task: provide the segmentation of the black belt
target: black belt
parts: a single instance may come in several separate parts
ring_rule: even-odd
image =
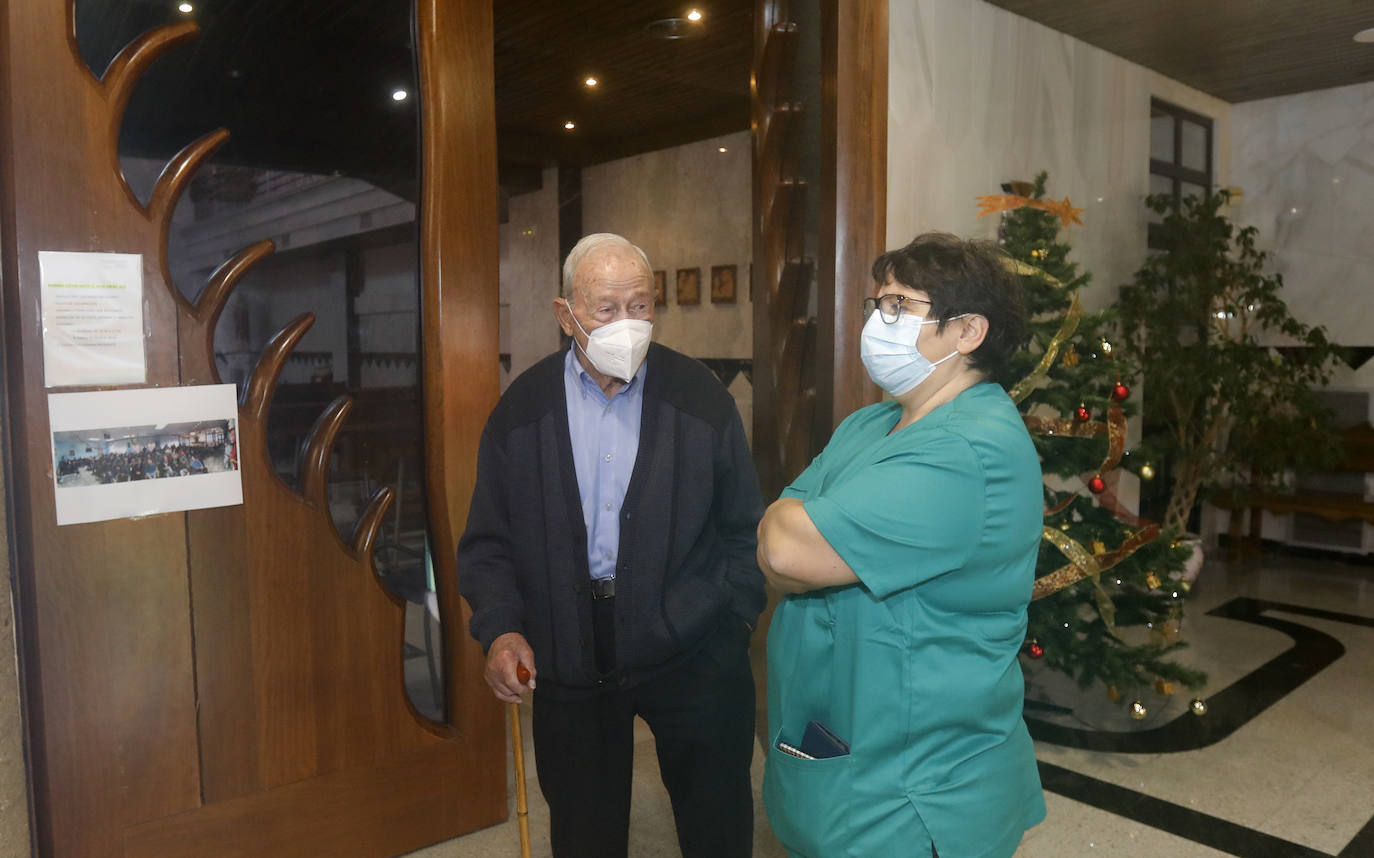
[[[615,596],[615,577],[609,577],[607,578],[593,578],[590,582],[590,587],[592,595],[594,599],[603,599]]]

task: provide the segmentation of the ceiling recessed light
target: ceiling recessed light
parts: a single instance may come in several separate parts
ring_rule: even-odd
[[[567,130],[573,130],[576,126],[573,121],[569,120],[564,123],[563,127]]]
[[[598,78],[590,76],[585,79],[584,84],[587,87],[592,88],[596,87],[599,83]]]
[[[1374,43],[1374,27],[1371,27],[1358,32],[1353,37],[1355,41],[1363,43]]]
[[[188,2],[183,2],[178,5],[177,10],[184,14],[189,14],[195,10],[192,4]]]
[[[391,93],[391,98],[395,101],[399,102],[407,100],[409,94],[407,90],[398,88]]]
[[[724,153],[728,152],[727,147],[718,147],[718,152],[720,153]]]
[[[702,14],[699,10],[694,8],[686,16],[689,21],[698,22],[703,18]]]

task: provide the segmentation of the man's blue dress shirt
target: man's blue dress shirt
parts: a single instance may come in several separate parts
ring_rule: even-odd
[[[633,379],[608,399],[578,361],[574,345],[566,354],[564,377],[571,443],[586,530],[589,568],[592,579],[615,577],[620,533],[620,512],[633,469],[639,443],[646,364],[641,364]]]

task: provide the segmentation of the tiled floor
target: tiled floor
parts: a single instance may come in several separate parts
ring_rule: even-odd
[[[1268,606],[1262,616],[1295,623],[1338,640],[1346,652],[1219,741],[1196,750],[1168,753],[1129,753],[1090,751],[1037,742],[1037,755],[1046,769],[1048,819],[1025,836],[1016,858],[1073,858],[1080,855],[1137,858],[1237,855],[1249,858],[1374,857],[1374,590],[1374,567],[1280,556],[1272,556],[1242,569],[1209,562],[1192,593],[1184,631],[1190,645],[1184,658],[1210,673],[1204,699],[1234,684],[1256,690],[1254,671],[1295,647],[1294,639],[1281,630],[1206,613],[1240,596],[1329,613],[1319,617]],[[678,856],[668,798],[659,781],[650,733],[639,725],[630,851],[631,856]],[[413,853],[421,858],[478,858],[521,854],[514,814],[509,822]],[[548,857],[547,812],[534,777],[527,710],[524,714],[532,855]],[[1182,690],[1173,699],[1153,698],[1147,702],[1159,710],[1142,727],[1159,727],[1174,717],[1194,718],[1186,712],[1188,693]],[[759,801],[754,855],[765,858],[785,855],[772,836]],[[1107,708],[1091,695],[1082,699],[1079,720],[1101,724]],[[763,754],[755,758],[756,795],[763,776]],[[1214,708],[1202,718],[1226,716]]]

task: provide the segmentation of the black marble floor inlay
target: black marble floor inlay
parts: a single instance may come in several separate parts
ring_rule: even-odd
[[[1187,751],[1206,747],[1228,736],[1341,657],[1346,648],[1330,635],[1299,623],[1262,615],[1272,611],[1374,628],[1374,618],[1243,597],[1230,600],[1207,614],[1262,625],[1284,632],[1292,638],[1295,645],[1209,698],[1207,715],[1201,718],[1184,715],[1160,727],[1132,734],[1074,729],[1027,717],[1028,728],[1036,740],[1093,751],[1127,753],[1153,753]],[[1336,857],[1235,823],[1042,761],[1038,764],[1044,789],[1242,858],[1367,858],[1374,855],[1374,818],[1370,819]],[[1050,705],[1028,706],[1029,711],[1054,708]]]
[[[1328,854],[1167,801],[1041,761],[1039,767],[1042,784],[1046,790],[1233,855],[1249,858],[1333,858]]]
[[[1094,731],[1045,722],[1032,716],[1040,704],[1028,708],[1027,726],[1034,739],[1058,745],[1096,751],[1122,753],[1166,753],[1200,749],[1221,741],[1345,654],[1345,647],[1334,637],[1305,625],[1264,615],[1265,611],[1278,611],[1361,625],[1374,625],[1374,619],[1281,603],[1241,597],[1226,602],[1207,614],[1265,626],[1290,635],[1294,645],[1224,689],[1209,696],[1207,714],[1201,718],[1185,714],[1161,726],[1136,732]]]

